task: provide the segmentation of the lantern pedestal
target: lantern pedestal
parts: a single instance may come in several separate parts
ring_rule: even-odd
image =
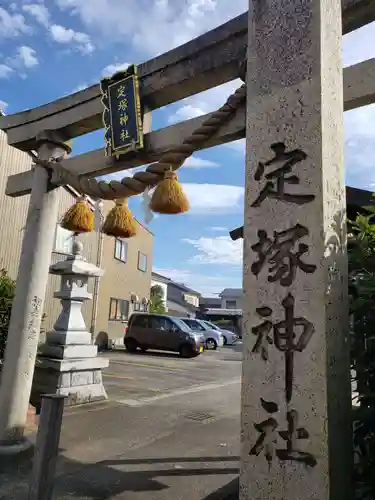
[[[102,275],[104,271],[85,261],[82,255],[82,244],[74,241],[73,255],[69,256],[66,260],[50,266],[50,274],[61,275],[61,282],[60,289],[53,295],[61,300],[62,310],[52,330],[46,334],[46,343],[40,346],[35,368],[31,397],[31,401],[34,406],[39,407],[41,394],[58,394],[66,396],[66,405],[74,405],[107,399],[107,395],[102,382],[102,369],[106,368],[109,363],[108,358],[98,357],[97,346],[91,344],[91,334],[87,330],[81,310],[84,301],[89,300],[93,297],[87,290],[88,278]]]

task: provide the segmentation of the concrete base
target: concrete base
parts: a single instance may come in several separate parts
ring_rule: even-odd
[[[3,456],[12,456],[21,454],[29,450],[33,447],[33,444],[25,438],[18,442],[0,443],[0,457]]]
[[[107,399],[107,395],[102,382],[102,374],[101,370],[108,366],[109,360],[105,358],[95,356],[97,347],[90,345],[68,346],[53,346],[46,344],[40,348],[40,353],[55,353],[57,357],[47,357],[43,355],[38,355],[34,374],[33,385],[31,395],[31,402],[36,408],[40,406],[42,394],[59,394],[67,396],[65,403],[66,406],[70,406],[99,401]],[[80,353],[82,357],[78,358],[69,357],[74,353]],[[64,356],[63,360],[60,356]]]
[[[97,354],[97,346],[91,345],[57,345],[45,344],[40,347],[39,352],[40,355],[47,358],[68,359],[95,358]]]

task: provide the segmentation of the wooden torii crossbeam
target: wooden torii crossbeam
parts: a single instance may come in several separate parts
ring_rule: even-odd
[[[260,187],[246,176],[246,224],[253,232],[258,230],[263,241],[268,241],[266,221],[279,236],[292,233],[292,238],[307,238],[299,247],[295,257],[306,273],[295,283],[293,273],[285,277],[282,287],[269,288],[267,278],[251,276],[248,258],[244,269],[245,290],[254,290],[251,306],[247,300],[245,319],[250,325],[245,338],[243,408],[242,498],[264,498],[263,488],[277,500],[285,499],[287,490],[295,500],[302,490],[307,500],[319,498],[344,500],[349,475],[339,447],[350,428],[341,419],[346,401],[339,386],[332,390],[331,379],[342,382],[344,373],[336,371],[340,354],[334,351],[332,343],[344,352],[344,336],[340,335],[344,314],[337,309],[329,316],[333,303],[344,303],[345,273],[345,244],[340,239],[345,221],[345,194],[342,171],[342,111],[365,105],[375,101],[375,59],[342,70],[340,58],[340,36],[375,20],[375,2],[368,0],[342,0],[322,0],[290,0],[286,2],[267,0],[250,0],[253,9],[212,31],[139,67],[141,78],[141,100],[146,110],[153,110],[237,78],[246,55],[256,62],[246,84],[247,99],[246,110],[239,107],[234,117],[201,147],[208,147],[244,137],[246,116],[247,159],[248,173],[287,158],[304,165],[298,174],[281,180],[302,188],[300,193],[288,194],[295,206],[271,204],[260,208]],[[33,171],[13,176],[8,180],[7,195],[17,196],[32,192],[23,244],[0,395],[0,446],[19,445],[26,416],[57,213],[56,187],[61,183],[39,163]],[[0,118],[0,128],[7,132],[9,144],[22,150],[37,150],[39,162],[49,163],[50,158],[61,158],[65,151],[64,141],[102,128],[99,86],[93,87],[38,108]],[[102,149],[61,162],[63,167],[86,178],[155,161],[192,133],[206,118],[199,118],[146,134],[144,151],[120,156],[119,160],[105,158]],[[293,378],[293,355],[302,353],[313,334],[315,343],[309,359],[314,376],[310,378],[302,361],[298,366],[304,386]],[[296,439],[308,439],[307,423],[298,421],[299,416],[311,418],[312,438],[318,457],[294,449]],[[287,443],[287,450],[271,450],[278,433]],[[278,348],[280,356],[266,366],[270,344]],[[263,452],[266,437],[266,463],[248,463]],[[269,474],[275,453],[282,462],[274,475]],[[291,407],[293,390],[300,397],[302,408]],[[285,393],[277,370],[285,362]],[[271,191],[272,202],[283,196],[286,202],[285,190]],[[308,263],[300,262],[310,248],[315,260]],[[337,233],[331,234],[335,217],[342,223]],[[279,405],[286,402],[286,417],[280,417]],[[264,97],[262,84],[276,88]],[[265,374],[274,384],[262,384],[259,379]],[[294,468],[298,457],[303,464],[297,475]],[[302,329],[297,342],[294,329],[296,323]],[[304,316],[308,307],[314,308],[308,321]],[[265,30],[270,51],[262,45]],[[331,253],[326,256],[326,232],[331,237],[327,245]],[[257,345],[251,345],[253,331],[258,337]],[[333,407],[336,412],[336,421],[329,420]],[[261,435],[253,443],[254,427]],[[256,350],[260,359],[250,358]],[[303,203],[311,203],[309,212]],[[273,329],[275,340],[269,337]],[[250,493],[249,485],[257,490]],[[285,319],[280,315],[284,307]]]

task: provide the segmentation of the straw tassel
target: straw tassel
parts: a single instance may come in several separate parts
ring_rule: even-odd
[[[137,224],[128,206],[128,199],[126,198],[115,200],[115,207],[111,210],[107,216],[102,228],[102,232],[107,235],[117,237],[128,238],[132,237],[136,235]]]
[[[150,207],[153,212],[164,214],[178,214],[187,212],[190,207],[189,202],[178,180],[176,173],[172,169],[165,172],[164,180],[158,184],[151,198]]]
[[[94,227],[94,214],[86,198],[87,197],[80,197],[73,206],[69,208],[69,209],[64,216],[60,224],[61,227],[67,230],[71,231],[75,233],[84,233],[93,231]]]

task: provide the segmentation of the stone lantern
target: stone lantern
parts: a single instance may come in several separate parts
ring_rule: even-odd
[[[81,310],[84,301],[92,299],[92,295],[87,289],[89,277],[102,276],[104,271],[85,261],[82,255],[82,242],[74,241],[73,246],[73,255],[62,261],[50,266],[50,273],[61,276],[60,288],[53,296],[61,300],[62,310],[52,330],[47,333],[45,343],[40,347],[35,368],[31,400],[32,404],[38,407],[41,394],[54,393],[67,396],[66,404],[71,405],[107,399],[107,395],[102,382],[102,369],[107,367],[109,363],[108,358],[98,357],[97,348],[91,341],[91,333],[87,330]]]

